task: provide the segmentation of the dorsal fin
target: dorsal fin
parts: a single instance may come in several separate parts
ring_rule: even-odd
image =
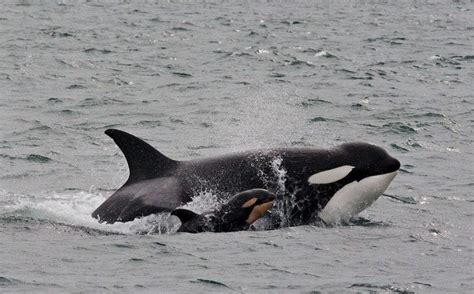
[[[177,216],[180,220],[182,224],[183,224],[191,220],[199,215],[191,211],[186,209],[179,208],[174,210],[171,213],[171,215]]]
[[[111,137],[124,154],[128,164],[130,172],[129,178],[125,185],[131,184],[137,182],[163,176],[167,171],[175,167],[178,162],[167,157],[158,151],[150,145],[142,140],[126,132],[114,129],[108,129],[104,133]]]

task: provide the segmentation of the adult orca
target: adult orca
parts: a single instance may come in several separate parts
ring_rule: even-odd
[[[328,224],[348,221],[352,217],[371,205],[386,189],[396,175],[400,165],[399,161],[392,157],[383,149],[374,145],[365,143],[346,143],[330,149],[287,148],[250,151],[187,161],[176,161],[165,156],[144,141],[128,133],[114,129],[109,129],[104,132],[113,139],[123,153],[129,166],[130,174],[127,182],[93,212],[91,216],[108,223],[131,221],[135,218],[162,212],[170,212],[183,204],[191,201],[193,197],[204,191],[211,191],[225,200],[240,192],[256,188],[266,189],[276,195],[275,208],[272,214],[276,224],[282,226],[304,225],[320,220]]]
[[[263,216],[272,206],[276,196],[264,189],[252,189],[237,194],[216,210],[203,214],[198,214],[186,209],[180,208],[173,210],[170,214],[178,217],[181,221],[181,225],[177,232],[199,233],[200,232],[228,232],[246,230],[257,220]]]

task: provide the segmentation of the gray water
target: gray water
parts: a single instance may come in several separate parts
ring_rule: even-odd
[[[1,2],[0,9],[0,292],[98,292],[205,293],[209,292],[336,293],[472,293],[474,287],[473,248],[474,129],[473,64],[474,17],[472,1],[235,1],[23,1]],[[402,162],[402,170],[384,195],[351,225],[331,227],[300,226],[270,231],[190,234],[166,233],[175,226],[156,215],[125,224],[101,225],[89,214],[128,178],[128,170],[121,152],[103,132],[107,128],[124,129],[146,140],[171,158],[183,160],[258,148],[289,147],[331,147],[348,141],[365,141],[379,145]],[[197,209],[212,205],[213,195],[203,194],[193,202]]]

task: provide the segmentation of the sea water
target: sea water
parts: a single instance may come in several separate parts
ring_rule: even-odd
[[[472,1],[96,1],[45,1],[26,0],[1,2],[0,24],[0,292],[88,293],[95,292],[194,293],[222,292],[275,293],[471,293],[473,289],[474,134],[473,39],[474,29]],[[109,128],[119,128],[141,137],[172,159],[184,160],[261,148],[290,147],[330,148],[344,142],[361,141],[378,144],[403,163],[400,172],[384,195],[349,225],[330,227],[311,226],[289,227],[276,230],[227,233],[180,234],[172,233],[180,223],[166,215],[145,217],[128,223],[100,224],[89,214],[128,179],[128,169],[122,153],[103,132]],[[201,212],[216,204],[211,191],[197,195],[189,207]]]

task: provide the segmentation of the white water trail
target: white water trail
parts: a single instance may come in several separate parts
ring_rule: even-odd
[[[0,221],[10,218],[14,218],[18,220],[25,219],[31,219],[39,221],[44,221],[76,227],[83,227],[105,232],[124,234],[158,234],[176,231],[180,223],[167,213],[152,215],[124,223],[119,222],[112,224],[99,223],[99,221],[91,216],[91,213],[108,197],[102,193],[81,191],[42,193],[38,195],[22,195],[9,193],[4,191],[0,191],[1,198],[6,199],[5,204],[0,207]]]

